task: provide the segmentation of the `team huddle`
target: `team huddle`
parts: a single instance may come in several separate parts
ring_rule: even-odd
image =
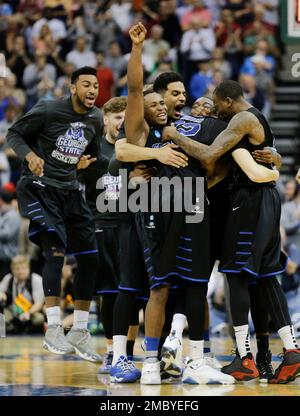
[[[241,86],[236,81],[225,81],[216,87],[212,97],[199,97],[193,105],[190,114],[181,114],[186,102],[186,90],[181,76],[173,71],[158,75],[153,85],[143,86],[142,48],[146,35],[146,28],[140,22],[130,29],[132,48],[128,65],[128,97],[114,97],[103,106],[103,116],[94,105],[99,89],[95,68],[83,67],[74,72],[71,79],[71,96],[58,101],[42,101],[15,123],[9,130],[7,138],[9,144],[23,161],[23,173],[16,189],[21,215],[30,219],[29,238],[41,248],[45,257],[43,280],[48,326],[44,340],[44,348],[55,354],[77,353],[86,360],[98,362],[102,359],[92,348],[88,329],[89,307],[93,296],[102,295],[101,314],[108,351],[98,372],[110,374],[110,381],[116,383],[140,382],[146,385],[177,382],[189,384],[227,384],[259,378],[261,382],[274,384],[292,382],[300,373],[300,354],[285,297],[276,276],[285,269],[286,255],[281,251],[280,232],[280,200],[275,184],[279,177],[281,158],[274,147],[274,137],[264,116],[244,99]],[[209,333],[209,310],[206,298],[209,279],[217,259],[220,272],[226,274],[229,287],[229,299],[236,344],[236,356],[230,364],[222,367],[210,350]],[[66,254],[75,255],[78,265],[74,283],[75,305],[73,326],[65,337],[60,318],[60,286],[61,272]],[[145,338],[143,344],[145,355],[141,372],[132,362],[140,309],[144,309]],[[283,343],[283,360],[274,373],[268,337],[269,316]],[[137,190],[146,190],[147,207],[136,212],[122,209],[123,199],[136,199]],[[254,325],[258,351],[255,359],[250,348],[248,316],[250,309]],[[185,206],[175,210],[178,200],[184,200],[187,193],[186,183],[193,203],[191,211]],[[98,198],[102,190],[108,203],[114,202],[115,210],[103,209]],[[188,324],[188,357],[183,361],[183,333]],[[165,183],[175,181],[180,186],[153,188],[155,179]],[[79,182],[84,184],[84,196],[79,187]],[[159,209],[152,209],[154,200]],[[203,186],[197,187],[200,178]]]

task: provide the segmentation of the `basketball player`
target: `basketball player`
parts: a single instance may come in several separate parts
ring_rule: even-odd
[[[102,358],[92,350],[90,343],[90,335],[87,329],[90,303],[93,293],[98,262],[97,257],[98,252],[92,216],[78,189],[77,169],[87,167],[100,156],[98,144],[102,129],[101,113],[94,105],[98,92],[98,83],[95,69],[83,66],[71,75],[71,97],[53,101],[41,101],[9,128],[7,137],[8,143],[23,161],[23,173],[17,187],[17,194],[21,215],[30,219],[29,239],[40,246],[45,256],[45,263],[43,271],[43,284],[46,302],[46,310],[48,325],[43,345],[45,349],[57,354],[64,354],[76,351],[82,358],[92,361],[98,361]],[[66,338],[61,325],[60,308],[61,274],[66,250],[77,258],[78,267],[74,282],[75,306],[73,326]]]
[[[175,213],[165,213],[161,212],[155,215],[151,213],[140,213],[137,219],[138,229],[143,243],[145,261],[148,267],[151,293],[146,309],[145,324],[145,333],[146,358],[143,364],[141,384],[161,384],[160,365],[158,359],[158,351],[159,339],[164,321],[164,311],[170,285],[178,279],[182,285],[185,295],[189,300],[187,307],[187,318],[189,323],[190,337],[190,350],[191,362],[184,374],[184,380],[188,383],[195,383],[213,381],[220,383],[229,384],[235,382],[232,377],[223,377],[220,372],[203,365],[203,340],[202,336],[204,320],[204,309],[209,273],[209,226],[208,215],[202,223],[192,224],[184,224],[185,212]],[[154,112],[155,106],[157,115],[162,122],[156,125],[156,134],[153,135],[152,123],[144,121],[144,107],[142,91],[142,75],[141,52],[146,30],[140,23],[132,28],[130,32],[133,43],[130,64],[128,68],[128,78],[129,96],[125,119],[126,138],[139,146],[154,147],[160,144],[160,137],[161,127],[167,122],[163,109],[164,103],[160,95],[156,94],[157,105],[152,107]],[[194,167],[187,170],[186,166],[179,170],[179,166],[171,167],[164,165],[158,167],[158,177],[166,176],[170,178],[175,175],[182,178],[186,176],[203,176],[199,161],[192,161]],[[203,246],[203,251],[200,256],[195,249],[202,242],[198,239],[205,239]],[[150,114],[145,100],[145,115]],[[166,198],[173,199],[173,195],[167,194]],[[136,75],[139,67],[139,76]],[[161,201],[162,195],[159,195]]]
[[[284,270],[285,263],[280,251],[280,241],[279,226],[281,205],[279,195],[273,186],[278,174],[264,171],[254,163],[250,153],[267,145],[273,146],[274,138],[269,126],[262,114],[245,100],[240,85],[234,81],[224,81],[214,90],[213,98],[216,111],[220,117],[231,118],[228,126],[210,146],[197,145],[199,160],[208,165],[214,162],[230,149],[234,162],[234,189],[225,234],[225,240],[219,270],[226,273],[230,288],[230,301],[238,352],[239,353],[231,364],[223,368],[224,373],[233,375],[237,380],[248,380],[258,377],[259,374],[250,349],[248,329],[249,295],[248,285],[250,276],[257,277],[264,293],[266,303],[274,325],[284,345],[284,359],[269,383],[286,383],[295,379],[300,371],[300,354],[283,292],[275,276]],[[173,130],[169,134],[177,144],[185,146],[187,153],[191,152],[192,146]]]
[[[111,366],[113,354],[112,336],[113,334],[113,311],[116,298],[119,291],[118,287],[119,283],[119,258],[118,235],[118,218],[116,212],[99,212],[96,206],[96,202],[99,192],[96,186],[99,179],[102,177],[104,182],[103,186],[108,190],[108,199],[110,190],[110,175],[108,175],[109,163],[115,152],[115,142],[117,138],[124,119],[127,101],[127,97],[114,97],[104,104],[103,109],[103,117],[105,133],[101,139],[101,158],[92,164],[88,169],[84,170],[81,177],[85,185],[85,193],[87,202],[93,214],[96,230],[96,237],[99,253],[99,268],[96,279],[95,293],[100,294],[102,299],[101,306],[101,320],[103,325],[106,342],[107,352],[103,358],[103,365],[99,368],[98,372],[104,374],[109,373]]]

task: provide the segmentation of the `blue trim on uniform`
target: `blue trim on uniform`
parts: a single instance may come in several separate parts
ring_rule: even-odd
[[[50,232],[57,231],[53,228],[47,228],[47,231]]]
[[[136,292],[140,292],[141,290],[142,289],[131,288],[123,287],[119,285],[118,288],[120,290],[132,291]]]
[[[136,297],[136,299],[141,300],[148,301],[149,299],[149,297],[144,297],[140,296],[142,297]]]
[[[182,239],[186,241],[192,241],[192,239],[187,237],[180,236],[180,239]]]
[[[192,272],[192,269],[185,268],[180,266],[176,266],[176,268],[180,269],[185,271]]]
[[[90,254],[95,253],[99,253],[99,251],[97,250],[91,250],[89,251],[80,252],[74,253],[69,253],[69,255],[73,255],[74,256],[79,255]]]
[[[248,263],[247,262],[243,262],[235,261],[235,264],[243,265]]]
[[[262,277],[271,277],[284,272],[285,270],[285,268],[279,271],[274,272],[266,274],[260,275],[251,270],[247,268],[243,268],[239,270],[220,269],[219,268],[219,272],[226,273],[240,273],[243,271],[245,271],[259,278]]]
[[[239,233],[239,234],[244,235],[252,235],[255,233],[251,232],[242,231],[240,232]]]
[[[42,209],[40,208],[38,208],[36,209],[32,210],[26,214],[29,215],[33,213],[38,211],[42,211]]]
[[[252,245],[252,242],[237,242],[237,244],[244,245]]]
[[[175,272],[171,272],[164,276],[160,277],[158,277],[154,276],[153,279],[155,280],[159,280],[164,279],[172,275],[178,276],[179,277],[183,279],[198,282],[208,282],[209,280],[209,278],[203,279],[197,279],[185,276],[180,274],[181,273]]]
[[[144,251],[144,253],[147,253],[150,249],[151,248],[146,248]]]
[[[253,254],[250,252],[235,252],[235,254],[249,255]]]
[[[183,260],[188,262],[192,262],[192,259],[188,259],[180,256],[176,256],[177,259]]]
[[[152,258],[150,257],[149,257],[145,259],[145,262],[147,262]]]
[[[29,207],[36,205],[36,204],[40,204],[40,202],[38,201],[30,204],[27,204],[28,208]]]
[[[153,290],[155,287],[165,285],[169,285],[169,283],[167,282],[158,282],[160,283],[156,283],[150,286],[150,290]]]
[[[147,270],[148,274],[153,268],[153,266],[152,266],[148,268]]]
[[[98,293],[97,294],[113,293],[119,293],[119,290],[103,290],[103,291],[101,290],[96,292]]]
[[[192,249],[183,247],[182,246],[178,246],[178,248],[188,252],[192,252]]]
[[[28,237],[30,237],[44,230],[45,230],[46,226],[43,226],[43,227],[39,229],[28,233]]]
[[[32,217],[32,221],[33,221],[40,218],[44,218],[44,216],[42,215],[38,216],[37,216],[33,218]]]

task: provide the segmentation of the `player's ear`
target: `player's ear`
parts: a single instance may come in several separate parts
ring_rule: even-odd
[[[71,84],[70,87],[70,91],[72,95],[76,93],[77,89],[75,84]]]
[[[226,97],[226,101],[229,107],[232,106],[233,101],[232,98],[228,97]]]

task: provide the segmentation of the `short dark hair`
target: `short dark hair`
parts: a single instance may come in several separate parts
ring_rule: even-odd
[[[96,76],[97,75],[97,71],[95,68],[87,66],[84,66],[74,71],[71,76],[71,83],[74,84],[81,74],[82,75],[92,75]]]
[[[15,197],[15,195],[14,193],[7,190],[3,188],[1,188],[0,191],[0,198],[4,203],[9,204],[12,202]]]
[[[241,86],[238,82],[231,80],[227,80],[222,82],[215,88],[214,93],[215,95],[224,100],[228,97],[234,100],[236,100],[243,96],[243,91]]]
[[[176,72],[172,71],[168,71],[161,74],[156,78],[153,84],[153,90],[158,93],[163,92],[167,90],[169,84],[173,82],[182,82],[184,85],[184,81],[181,75]]]

